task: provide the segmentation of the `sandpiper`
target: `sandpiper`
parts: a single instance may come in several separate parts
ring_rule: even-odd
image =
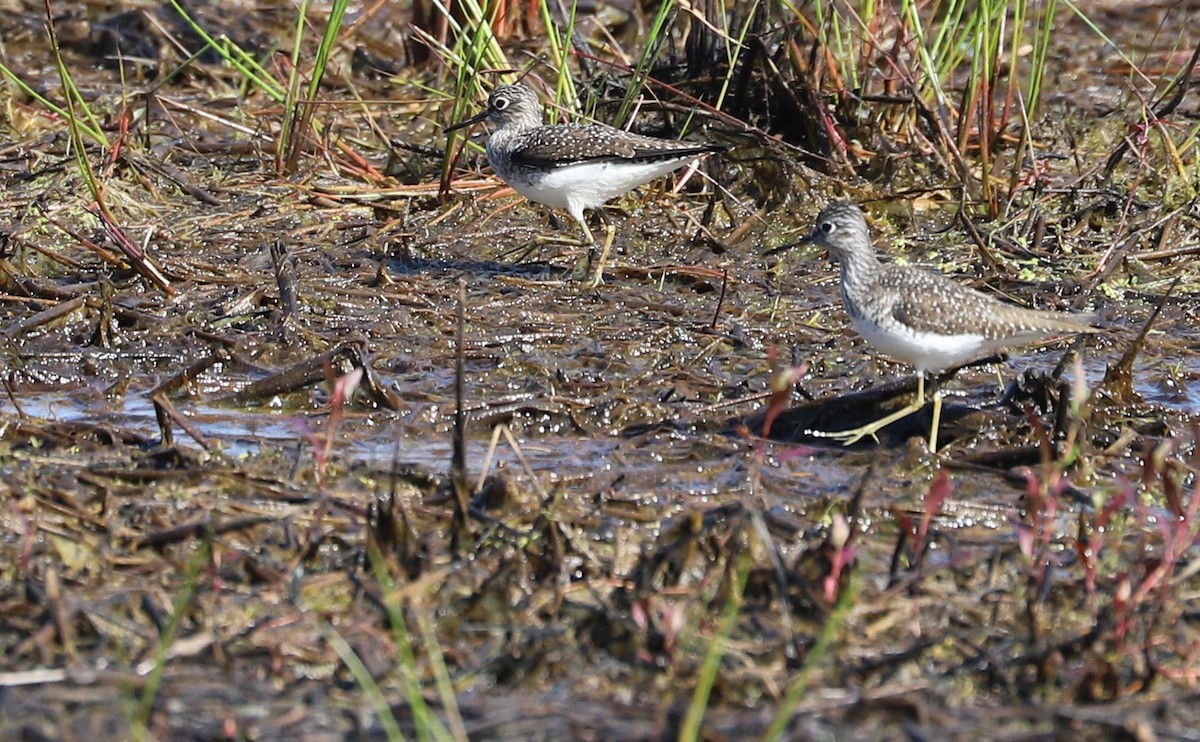
[[[486,120],[495,127],[486,145],[487,158],[493,169],[503,180],[526,198],[550,207],[568,211],[581,227],[587,243],[594,246],[595,240],[584,218],[584,209],[600,210],[604,203],[639,186],[675,170],[704,155],[726,150],[725,145],[678,141],[638,135],[601,124],[543,124],[542,106],[533,90],[520,84],[497,87],[490,95],[486,109],[475,116],[445,128],[446,133]],[[611,245],[613,232],[610,224],[595,281],[600,279],[604,260]]]
[[[1052,336],[1095,331],[1096,315],[1034,310],[1015,306],[955,282],[945,276],[911,266],[887,265],[878,260],[862,210],[849,202],[836,202],[823,208],[811,233],[800,242],[767,251],[768,256],[805,243],[826,248],[840,265],[840,286],[843,302],[856,331],[883,354],[914,366],[918,375],[918,393],[912,404],[869,425],[826,435],[849,445],[924,407],[924,376],[1009,347]],[[936,452],[941,408],[941,394],[935,390],[929,449]]]

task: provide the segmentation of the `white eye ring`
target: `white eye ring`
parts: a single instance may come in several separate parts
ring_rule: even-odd
[[[506,98],[499,98],[494,102],[493,107],[497,110],[504,110],[509,104],[509,100]]]
[[[835,231],[836,225],[832,222],[824,222],[819,226],[824,233],[829,234]]]

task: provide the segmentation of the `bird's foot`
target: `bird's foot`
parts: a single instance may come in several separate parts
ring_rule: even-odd
[[[877,445],[879,441],[877,433],[883,426],[878,426],[873,424],[854,429],[841,431],[826,431],[811,429],[805,429],[804,434],[813,438],[827,439],[838,442],[845,446],[849,446],[870,435]]]
[[[872,423],[853,429],[838,431],[805,431],[810,435],[819,438],[827,438],[838,442],[845,446],[850,446],[869,435],[875,442],[879,443],[877,433],[892,424],[921,410],[924,406],[924,399],[918,399],[903,408],[892,413]]]
[[[574,247],[589,247],[591,243],[575,238],[558,235],[536,235],[533,240],[540,245],[558,245]]]

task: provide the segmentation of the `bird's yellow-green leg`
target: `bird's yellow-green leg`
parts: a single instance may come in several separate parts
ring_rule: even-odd
[[[584,282],[592,271],[592,263],[596,247],[596,242],[593,234],[586,223],[585,219],[581,216],[576,219],[582,231],[583,239],[579,244],[586,249],[576,261],[571,271],[570,280]]]
[[[854,429],[842,431],[820,433],[818,437],[827,437],[840,442],[848,446],[869,435],[878,443],[878,439],[876,433],[889,425],[910,415],[920,410],[925,405],[924,386],[924,374],[918,374],[918,390],[915,399],[908,405],[870,424]],[[937,419],[936,415],[940,410],[935,409],[935,428],[936,430]]]
[[[603,281],[603,273],[604,265],[615,238],[615,226],[610,223],[606,225],[606,234],[599,258],[597,262],[594,275],[588,284],[588,288],[597,288]]]
[[[595,237],[588,226],[585,220],[580,220],[579,223],[582,228],[584,236],[584,245],[594,246],[596,243]]]
[[[929,442],[929,452],[937,454],[937,444],[941,413],[942,399],[940,389],[935,389],[933,396],[933,418]]]

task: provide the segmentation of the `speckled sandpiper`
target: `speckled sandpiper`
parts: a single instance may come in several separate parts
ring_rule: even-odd
[[[915,366],[918,376],[918,395],[910,405],[866,426],[825,435],[849,445],[924,407],[924,374],[940,371],[1012,345],[1019,345],[1052,336],[1095,331],[1096,315],[1034,310],[1011,305],[940,275],[916,267],[884,264],[879,261],[861,208],[848,202],[836,202],[823,208],[811,233],[800,242],[767,251],[768,256],[805,243],[826,248],[840,265],[840,291],[854,329],[882,354]],[[936,452],[941,408],[941,394],[935,390],[929,449]]]
[[[541,105],[535,91],[523,85],[507,85],[496,88],[490,95],[486,109],[475,116],[445,128],[446,133],[483,121],[489,121],[495,127],[486,145],[487,160],[501,178],[526,198],[553,208],[567,210],[579,224],[588,244],[595,245],[595,240],[584,218],[584,209],[600,210],[604,203],[683,166],[704,155],[726,150],[725,145],[671,140],[638,135],[598,123],[544,125]],[[599,282],[604,261],[613,239],[613,230],[610,224],[594,282]]]

